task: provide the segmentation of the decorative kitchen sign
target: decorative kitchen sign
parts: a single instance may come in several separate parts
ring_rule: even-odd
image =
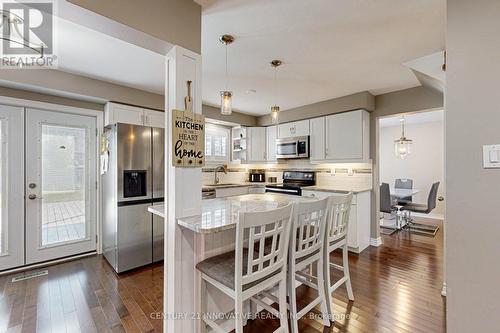
[[[203,167],[205,164],[205,120],[203,115],[192,112],[192,102],[190,92],[191,81],[187,81],[188,94],[185,100],[186,111],[176,110],[172,110],[173,136],[173,145],[172,150],[173,166],[178,167]]]

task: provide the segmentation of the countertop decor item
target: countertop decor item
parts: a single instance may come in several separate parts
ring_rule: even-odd
[[[225,45],[225,90],[220,92],[221,98],[221,115],[231,115],[232,111],[232,92],[228,90],[227,86],[228,86],[227,82],[228,78],[228,62],[227,49],[227,45],[233,43],[234,37],[227,34],[223,34],[219,39],[221,43]]]

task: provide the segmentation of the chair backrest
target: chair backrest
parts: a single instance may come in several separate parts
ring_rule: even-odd
[[[392,211],[390,188],[388,183],[382,183],[380,186],[380,211],[386,213],[391,213]]]
[[[285,269],[287,260],[288,248],[291,223],[293,212],[293,204],[290,203],[285,206],[273,210],[260,212],[241,212],[239,216],[239,221],[237,226],[236,236],[235,288],[240,288],[244,285],[254,282],[267,276],[280,269]],[[248,254],[246,262],[243,261],[244,257],[245,236],[248,235]],[[271,243],[271,248],[265,248],[265,242]]]
[[[344,238],[347,234],[348,230],[348,225],[353,195],[353,193],[351,192],[345,195],[337,195],[329,197],[328,212],[328,218],[326,235],[327,243],[329,244],[334,241]]]
[[[427,207],[427,213],[429,213],[436,207],[437,195],[440,182],[436,182],[435,184],[434,182],[429,193]]]
[[[291,244],[290,248],[291,254],[289,261],[294,261],[300,258],[310,255],[317,251],[321,251],[323,245],[326,227],[328,210],[328,198],[319,200],[302,202],[295,203],[291,235]]]
[[[413,180],[411,179],[396,179],[395,182],[395,188],[408,189],[412,189],[413,187]]]

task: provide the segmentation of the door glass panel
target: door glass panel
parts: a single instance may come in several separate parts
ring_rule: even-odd
[[[42,172],[41,207],[41,228],[42,232],[41,241],[42,246],[52,245],[63,242],[81,240],[87,238],[86,213],[86,207],[85,203],[86,193],[86,132],[84,128],[71,127],[56,125],[42,124],[42,153],[41,168]]]
[[[295,142],[291,143],[281,143],[277,145],[277,153],[280,155],[296,155],[297,153],[297,143]]]
[[[7,120],[0,118],[0,138],[1,142],[0,151],[0,255],[6,255],[8,252],[8,236],[7,199],[8,188],[7,185],[7,140]]]

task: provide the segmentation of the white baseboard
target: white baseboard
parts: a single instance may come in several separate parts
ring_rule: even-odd
[[[377,237],[379,238],[370,238],[370,245],[376,247],[378,247],[382,245],[382,241],[381,237]]]
[[[423,218],[434,219],[440,220],[444,220],[444,215],[442,214],[437,214],[429,213],[431,214],[416,213],[412,212],[411,215],[415,217]]]
[[[443,282],[441,293],[442,296],[446,297],[447,295],[447,287],[445,282]]]

